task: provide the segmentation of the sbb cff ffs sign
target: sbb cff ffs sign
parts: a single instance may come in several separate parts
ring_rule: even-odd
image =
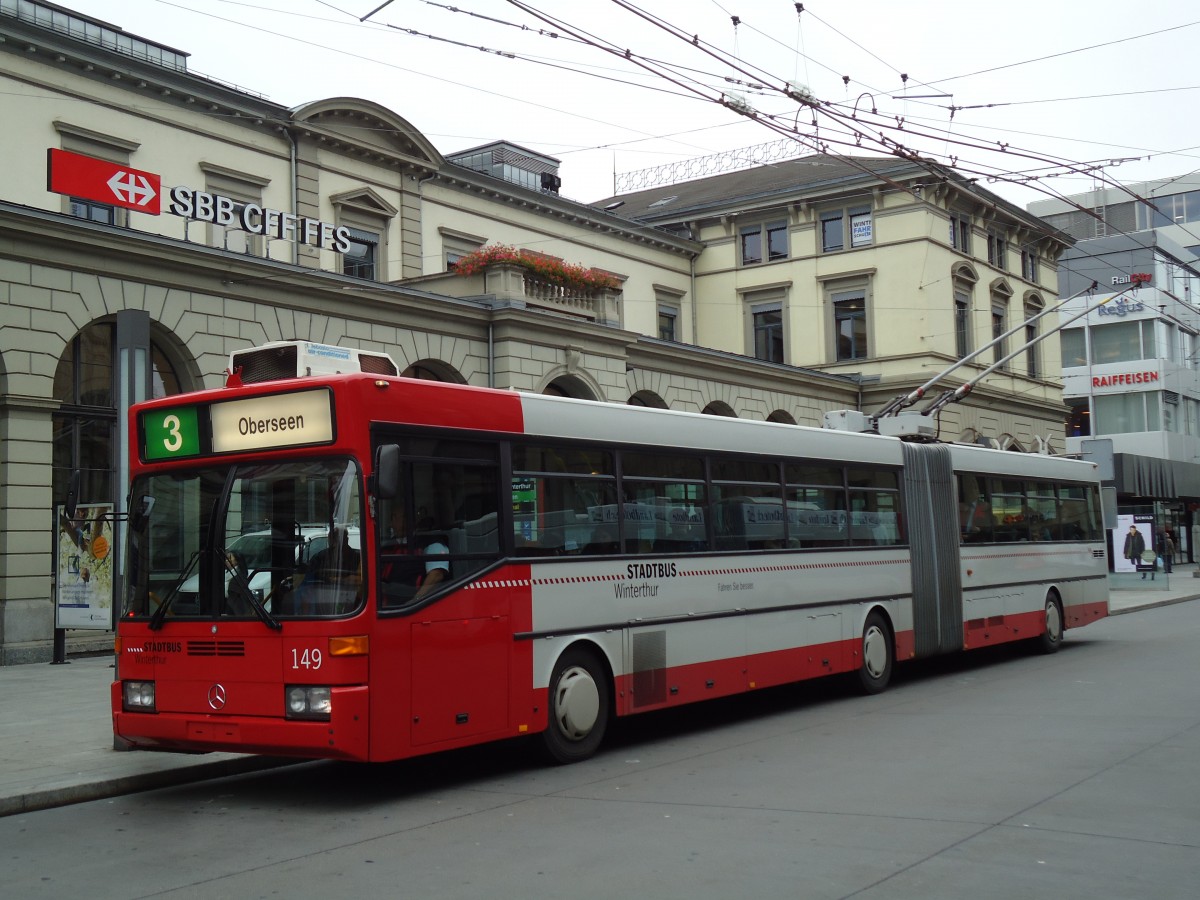
[[[276,239],[295,241],[345,254],[350,251],[352,243],[349,228],[300,215],[234,199],[184,186],[169,189],[165,212],[193,221],[202,221]],[[54,148],[50,148],[48,160],[48,189],[52,192],[159,216],[164,209],[160,175]]]
[[[52,192],[121,207],[157,216],[161,207],[161,178],[156,174],[51,147],[48,152],[48,189]]]

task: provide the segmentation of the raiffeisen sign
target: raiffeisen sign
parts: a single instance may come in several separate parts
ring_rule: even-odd
[[[293,241],[345,253],[351,248],[349,230],[326,222],[240,201],[187,186],[175,186],[167,192],[165,212],[194,221],[202,221],[276,239]],[[94,201],[158,216],[163,210],[163,192],[160,175],[55,148],[48,150],[48,191]]]

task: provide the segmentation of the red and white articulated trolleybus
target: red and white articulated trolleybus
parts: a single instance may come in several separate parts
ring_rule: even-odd
[[[839,673],[855,674],[868,693],[884,689],[897,662],[1022,639],[1053,652],[1067,630],[1107,615],[1106,563],[1096,470],[1092,463],[969,447],[476,388],[367,373],[309,375],[314,361],[394,373],[390,360],[319,345],[281,344],[236,354],[229,387],[142,403],[130,413],[133,436],[124,587],[112,704],[115,735],[138,748],[231,751],[368,761],[391,760],[526,734],[539,734],[552,759],[567,763],[593,754],[613,718]]]

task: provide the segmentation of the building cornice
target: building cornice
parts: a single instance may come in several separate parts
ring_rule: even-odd
[[[703,243],[674,235],[655,226],[649,226],[603,212],[585,204],[563,198],[554,194],[530,190],[503,180],[478,173],[464,167],[448,163],[434,177],[440,183],[450,188],[478,195],[492,202],[499,202],[577,226],[598,234],[610,234],[645,245],[683,255],[695,256],[705,248]]]
[[[19,53],[25,58],[35,57],[47,66],[57,67],[72,74],[108,84],[179,107],[204,110],[252,127],[262,126],[269,120],[277,124],[289,118],[287,109],[254,92],[190,70],[176,70],[96,45],[9,15],[0,17],[0,52]]]

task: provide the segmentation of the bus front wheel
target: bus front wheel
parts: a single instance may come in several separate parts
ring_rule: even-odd
[[[542,735],[545,751],[554,762],[564,764],[581,761],[594,754],[606,733],[610,712],[610,692],[604,668],[592,653],[579,648],[571,648],[559,658],[550,681],[548,704],[549,723]]]
[[[864,624],[861,648],[862,657],[858,671],[859,682],[862,692],[869,694],[875,694],[884,690],[890,681],[894,662],[894,647],[887,621],[879,611],[873,611],[868,616]]]

